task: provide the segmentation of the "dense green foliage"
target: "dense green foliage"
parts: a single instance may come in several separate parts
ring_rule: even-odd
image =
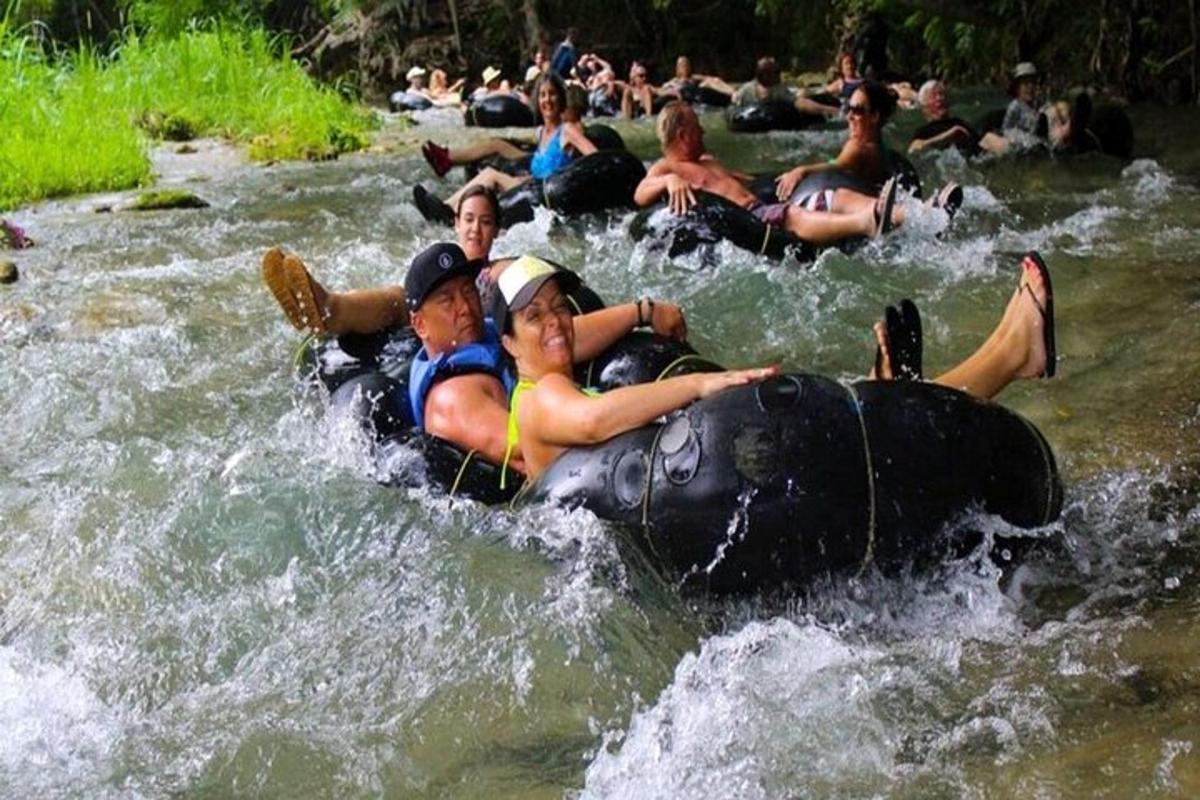
[[[144,139],[129,119],[107,111],[95,90],[99,59],[83,52],[58,64],[49,63],[24,35],[10,30],[7,21],[0,21],[0,116],[4,121],[4,134],[0,138],[0,209],[54,195],[119,188],[136,185],[148,179],[151,169],[145,151]]]
[[[349,103],[333,89],[318,87],[288,55],[284,44],[263,31],[218,24],[168,37],[152,33],[144,37],[132,32],[106,55],[86,45],[63,54],[47,54],[35,43],[28,25],[15,29],[7,16],[0,23],[0,111],[6,133],[0,139],[0,208],[61,194],[131,187],[150,178],[146,137],[176,139],[215,135],[249,143],[251,156],[258,159],[319,158],[363,147],[374,116]]]

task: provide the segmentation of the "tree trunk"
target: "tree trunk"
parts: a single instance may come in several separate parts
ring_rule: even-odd
[[[1189,0],[1190,21],[1192,45],[1191,64],[1191,90],[1194,102],[1200,103],[1200,87],[1198,83],[1200,59],[1200,37],[1198,37],[1197,6],[1196,0]]]
[[[522,0],[521,9],[524,22],[524,27],[526,39],[526,52],[532,54],[535,49],[542,45],[545,38],[544,29],[537,8],[536,0]],[[545,56],[549,57],[551,53],[547,52]]]
[[[986,27],[993,27],[1011,24],[1012,20],[1006,18],[990,10],[986,5],[975,0],[896,0],[899,5],[913,8],[950,19]]]
[[[463,52],[461,35],[457,10],[456,0],[447,0],[450,15],[452,24],[455,46],[460,56]]]

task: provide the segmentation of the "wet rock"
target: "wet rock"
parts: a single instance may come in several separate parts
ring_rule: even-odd
[[[0,218],[0,247],[5,247],[11,249],[25,249],[34,246],[34,241],[26,235],[25,230],[15,224]]]
[[[194,146],[185,143],[176,147],[174,153],[182,155],[187,155],[194,154],[198,152]]]
[[[5,260],[0,260],[0,284],[11,284],[16,282],[19,277],[19,271],[17,265],[13,262]]]
[[[189,191],[177,189],[168,189],[143,192],[128,206],[128,210],[139,211],[173,209],[189,209],[209,207],[210,204],[193,193]]]
[[[138,121],[141,128],[153,137],[168,141],[182,142],[191,140],[197,137],[197,125],[192,121],[182,116],[154,111],[146,111]]]

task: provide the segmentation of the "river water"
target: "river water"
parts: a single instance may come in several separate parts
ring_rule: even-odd
[[[113,198],[74,198],[12,213],[40,245],[17,256],[23,280],[0,290],[0,422],[0,795],[7,797],[406,797],[423,798],[1195,797],[1200,794],[1200,358],[1200,157],[1194,149],[1196,110],[1137,110],[1138,158],[967,162],[950,152],[916,160],[927,187],[952,177],[968,187],[960,220],[939,240],[940,214],[915,211],[905,231],[850,256],[830,252],[809,269],[768,264],[729,248],[713,264],[635,248],[623,230],[630,216],[557,225],[545,214],[500,236],[495,253],[542,252],[577,268],[610,300],[648,293],[684,304],[697,349],[729,365],[775,363],[850,379],[866,370],[873,355],[869,326],[885,304],[910,295],[925,315],[927,372],[935,373],[969,354],[1000,317],[1024,249],[1039,248],[1054,272],[1060,376],[1011,386],[999,400],[1035,421],[1055,448],[1068,494],[1062,519],[1008,578],[979,552],[926,574],[834,580],[789,595],[723,600],[684,594],[649,568],[629,541],[588,514],[541,507],[509,513],[436,493],[376,486],[355,431],[294,388],[288,362],[298,340],[258,278],[263,250],[284,243],[334,288],[400,282],[410,257],[437,238],[407,201],[414,181],[448,193],[410,149],[318,164],[249,165],[220,151],[158,156],[165,183],[189,186],[214,204],[204,211],[94,213]],[[709,119],[711,148],[737,166],[764,170],[834,153],[842,134],[832,130],[734,139]],[[461,141],[468,134],[432,120],[393,138]],[[621,128],[641,156],[654,155],[653,130],[645,123]],[[918,124],[911,111],[892,125],[899,142]]]

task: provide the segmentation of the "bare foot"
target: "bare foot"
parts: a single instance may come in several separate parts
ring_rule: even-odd
[[[1046,376],[1047,370],[1049,333],[1047,327],[1053,325],[1053,319],[1048,317],[1047,311],[1050,297],[1048,288],[1036,264],[1028,258],[1022,262],[1022,274],[1018,287],[1006,309],[1004,323],[1009,326],[1008,340],[1021,359],[1015,375],[1019,378],[1033,378]]]
[[[890,347],[885,323],[881,320],[872,325],[877,343],[877,350],[875,363],[868,376],[871,380],[884,380],[889,381],[894,380],[894,373],[892,368]]]

